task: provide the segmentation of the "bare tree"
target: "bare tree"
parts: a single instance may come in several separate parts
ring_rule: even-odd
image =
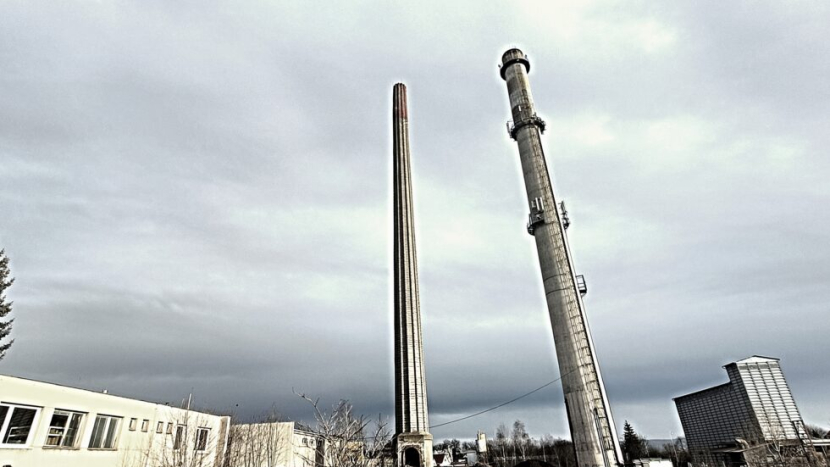
[[[322,464],[327,467],[364,467],[375,466],[383,463],[382,455],[384,450],[391,441],[391,432],[388,427],[388,423],[379,415],[377,421],[371,422],[363,415],[355,415],[353,407],[349,401],[341,400],[328,411],[321,408],[318,399],[313,399],[304,394],[297,394],[312,406],[316,423],[315,433],[322,443],[318,443],[317,455],[322,456]]]
[[[824,428],[817,425],[805,424],[804,427],[808,435],[813,439],[825,439],[830,438],[830,431]]]
[[[518,419],[514,421],[511,436],[514,452],[514,458],[516,449],[518,448],[521,454],[521,460],[526,460],[526,452],[530,438],[526,430],[524,422]]]
[[[506,452],[505,448],[508,443],[508,430],[504,423],[502,423],[497,427],[495,436],[497,447],[500,449],[501,453],[502,462],[504,462],[506,457]]]
[[[228,453],[226,460],[226,467],[273,467],[289,465],[293,450],[293,423],[284,421],[285,419],[273,408],[261,418],[259,422],[248,424],[233,424],[230,431]]]
[[[561,467],[561,460],[557,457],[555,452],[551,449],[555,441],[554,437],[550,434],[546,434],[541,437],[540,442],[540,446],[542,451],[543,461],[552,463],[556,462],[556,466],[557,465]],[[550,457],[550,461],[548,460]]]
[[[170,426],[170,430],[165,428],[161,436],[150,431],[141,446],[133,449],[131,453],[122,458],[121,467],[221,467],[224,454],[225,432],[228,428],[229,418],[221,427],[212,427],[203,414],[187,410],[164,426]]]
[[[765,413],[757,413],[758,427],[746,426],[743,430],[744,436],[736,441],[745,449],[744,458],[748,467],[824,467],[828,465],[826,458],[815,450],[809,439],[808,433],[800,426],[785,427],[784,422],[777,416],[770,416]]]
[[[4,320],[11,312],[13,303],[6,300],[5,292],[14,282],[14,278],[10,278],[10,270],[8,266],[9,259],[6,255],[4,250],[0,250],[0,361],[4,358],[6,353],[13,343],[14,339],[8,339],[12,329],[13,319]]]

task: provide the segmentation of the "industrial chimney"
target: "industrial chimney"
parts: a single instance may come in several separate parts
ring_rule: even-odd
[[[579,467],[613,467],[622,464],[622,455],[582,302],[582,294],[587,291],[582,276],[576,276],[565,230],[570,223],[563,206],[555,198],[541,142],[541,134],[545,129],[545,122],[537,116],[530,90],[528,75],[530,63],[526,55],[519,49],[510,49],[503,54],[499,73],[506,82],[512,114],[512,123],[508,123],[509,136],[517,142],[526,189],[529,214],[527,230],[535,238],[563,388],[566,411]]]

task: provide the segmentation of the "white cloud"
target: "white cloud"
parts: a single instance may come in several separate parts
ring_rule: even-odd
[[[634,12],[626,9],[626,2],[611,1],[607,2],[589,0],[585,1],[579,0],[564,2],[526,1],[516,3],[515,7],[521,11],[523,22],[530,27],[544,32],[557,48],[557,53],[571,57],[578,56],[584,59],[595,59],[599,57],[613,57],[618,60],[622,56],[654,55],[670,53],[675,47],[677,35],[676,26],[664,22],[655,17],[649,16],[647,12]],[[610,10],[616,10],[619,14],[614,15],[606,14]]]

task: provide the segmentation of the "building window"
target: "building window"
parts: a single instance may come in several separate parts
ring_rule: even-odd
[[[302,440],[302,444],[306,446],[308,445],[308,439],[305,437],[303,437]]]
[[[34,422],[39,412],[39,408],[29,407],[24,407],[8,404],[0,404],[0,445],[27,445],[29,441]]]
[[[117,431],[121,418],[117,417],[102,415],[98,415],[95,421],[90,439],[89,448],[94,449],[115,449],[117,441]]]
[[[129,426],[129,430],[131,431],[135,431],[137,428],[137,419],[135,418],[131,418],[130,421]]]
[[[168,434],[172,434],[173,432],[173,424],[172,422],[168,422],[167,425],[166,433]]]
[[[69,448],[76,447],[76,442],[78,438],[79,428],[83,417],[82,413],[71,412],[60,410],[55,410],[52,416],[45,445],[51,447],[65,447]]]
[[[195,451],[202,451],[206,450],[208,438],[209,438],[210,429],[206,428],[198,428],[197,430],[195,444]]]
[[[141,430],[143,432],[148,432],[149,428],[149,420],[145,419],[142,421]]]
[[[157,423],[156,433],[158,434],[162,434],[164,430],[164,422],[160,421]]]
[[[186,425],[177,425],[176,430],[173,448],[175,450],[181,450],[184,446],[184,439],[186,435]]]

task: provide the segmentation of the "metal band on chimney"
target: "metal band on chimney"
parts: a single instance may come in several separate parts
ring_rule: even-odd
[[[519,130],[524,127],[529,125],[533,125],[539,128],[540,132],[543,134],[546,128],[546,124],[543,119],[534,114],[533,116],[529,118],[516,123],[511,127],[510,132],[510,137],[516,141],[516,136]]]
[[[530,64],[525,55],[521,56],[518,56],[510,59],[504,62],[500,69],[500,74],[503,80],[506,80],[506,70],[512,65],[516,63],[520,63],[524,65],[526,69],[526,73],[530,71]]]

